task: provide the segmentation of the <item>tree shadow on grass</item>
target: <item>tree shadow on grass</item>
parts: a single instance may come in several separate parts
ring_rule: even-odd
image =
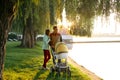
[[[35,80],[40,80],[39,76],[45,72],[44,70],[39,70],[36,74],[34,78],[32,79]]]
[[[50,72],[46,79],[47,80],[72,80],[71,76],[68,76],[65,72],[61,72],[59,76],[57,72]]]

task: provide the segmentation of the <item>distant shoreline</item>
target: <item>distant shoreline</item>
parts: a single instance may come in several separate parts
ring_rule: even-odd
[[[120,42],[120,37],[108,37],[110,36],[104,37],[77,37],[73,36],[73,41],[70,43],[114,43],[112,42],[116,43],[114,42]]]
[[[70,42],[73,43],[116,43],[120,42],[120,40],[110,40],[112,41],[108,40],[110,41],[82,41]]]

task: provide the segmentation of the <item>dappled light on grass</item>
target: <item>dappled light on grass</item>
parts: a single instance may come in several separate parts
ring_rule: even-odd
[[[41,46],[42,43],[40,41],[38,44],[35,48],[31,49],[25,48],[20,48],[15,46],[19,45],[19,42],[8,42],[7,45],[7,50],[5,64],[4,76],[4,80],[42,80],[40,79],[45,80],[90,80],[90,78],[86,75],[81,72],[77,69],[71,64],[70,63],[71,72],[72,76],[70,77],[67,76],[69,75],[62,73],[64,72],[61,72],[61,76],[58,76],[56,72],[54,73],[50,73],[50,70],[44,70],[40,69],[43,63],[43,52],[40,46]],[[50,69],[51,66],[53,66],[52,59],[53,58],[51,58],[47,65]]]

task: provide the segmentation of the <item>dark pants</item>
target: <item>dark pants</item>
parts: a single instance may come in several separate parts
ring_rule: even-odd
[[[55,54],[54,55],[55,49],[53,48],[51,48],[52,57],[53,57],[52,59],[54,64],[56,64],[55,59],[55,55],[54,57]]]
[[[50,58],[51,58],[49,50],[43,50],[44,52],[44,60],[43,67],[47,68],[46,67],[46,65]]]

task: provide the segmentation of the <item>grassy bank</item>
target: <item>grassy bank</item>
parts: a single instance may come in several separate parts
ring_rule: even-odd
[[[43,52],[41,48],[41,42],[36,43],[38,44],[33,49],[23,48],[15,47],[17,46],[21,43],[19,42],[7,42],[7,44],[6,49],[7,47],[6,54],[5,64],[4,75],[4,80],[90,80],[90,79],[87,75],[82,73],[78,68],[77,70],[77,67],[71,64],[69,64],[71,69],[71,77],[68,77],[64,74],[63,74],[59,77],[55,74],[57,73],[52,74],[51,75],[49,70],[44,70],[38,69],[42,66],[43,60]],[[51,67],[53,65],[52,60],[52,59],[47,63],[48,67]]]

